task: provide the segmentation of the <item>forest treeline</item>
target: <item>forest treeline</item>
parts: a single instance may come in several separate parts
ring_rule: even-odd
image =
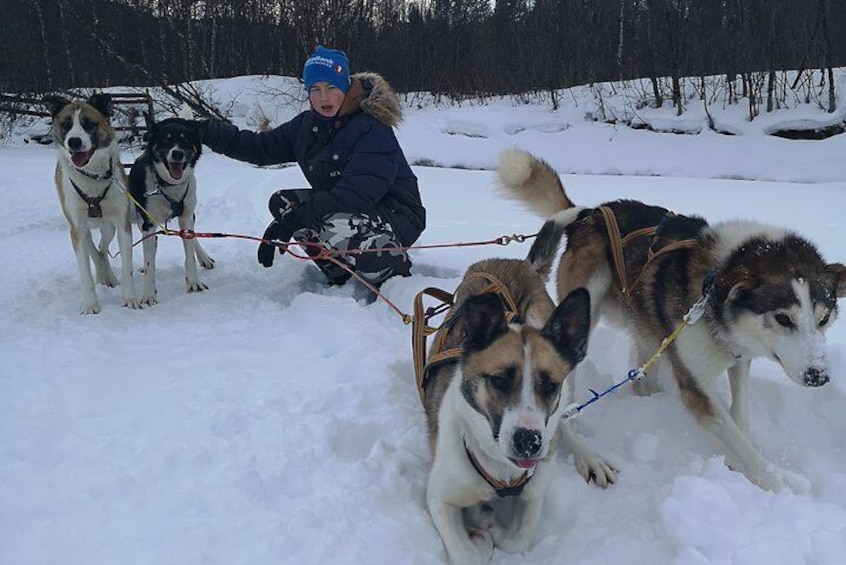
[[[373,70],[385,75],[399,92],[425,91],[459,97],[499,95],[558,89],[580,84],[640,78],[650,78],[658,105],[667,95],[677,102],[680,78],[722,74],[746,86],[747,80],[774,81],[778,71],[786,69],[823,71],[822,77],[833,76],[826,70],[846,64],[846,5],[845,0],[495,0],[239,0],[0,0],[0,93],[39,93],[75,87],[154,86],[192,80],[252,74],[299,75],[307,53],[318,43],[344,49],[351,55],[353,70]],[[662,77],[671,87],[658,87]]]

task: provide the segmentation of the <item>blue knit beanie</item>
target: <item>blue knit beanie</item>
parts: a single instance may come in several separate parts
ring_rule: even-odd
[[[303,70],[303,82],[307,91],[317,82],[327,82],[337,87],[345,93],[349,90],[350,82],[349,60],[343,51],[334,49],[328,49],[318,44],[314,52],[305,62]]]

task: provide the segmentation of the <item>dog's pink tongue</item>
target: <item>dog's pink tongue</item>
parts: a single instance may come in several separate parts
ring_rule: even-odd
[[[184,167],[182,162],[168,162],[170,174],[173,178],[179,180],[183,175]]]
[[[538,460],[523,459],[519,459],[514,461],[520,468],[529,469],[534,468],[537,464]]]
[[[78,167],[82,167],[87,164],[94,150],[88,150],[90,151],[79,152],[75,152],[71,154],[71,159],[74,165]]]

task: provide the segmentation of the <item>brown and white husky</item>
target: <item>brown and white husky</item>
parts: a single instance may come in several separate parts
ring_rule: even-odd
[[[44,99],[52,113],[52,136],[58,151],[58,161],[55,173],[55,182],[61,207],[70,227],[70,235],[79,270],[81,282],[81,314],[97,314],[101,309],[95,290],[95,282],[113,287],[121,284],[123,293],[123,305],[133,309],[142,307],[136,297],[132,276],[132,238],[129,202],[125,192],[127,182],[114,132],[109,122],[111,111],[111,100],[108,94],[95,94],[86,101],[70,101],[60,97],[51,97]],[[119,283],[109,263],[108,247],[116,232],[121,262],[121,277]],[[100,229],[100,245],[94,245],[92,229]],[[92,276],[91,267],[93,261],[96,278]]]
[[[678,386],[681,401],[724,450],[728,464],[762,487],[775,490],[783,485],[783,478],[756,450],[749,438],[748,381],[751,359],[764,356],[779,363],[790,379],[805,387],[823,386],[831,379],[824,334],[837,316],[837,299],[846,296],[846,265],[825,262],[812,243],[791,231],[751,221],[729,221],[710,226],[702,218],[677,216],[662,208],[631,200],[610,201],[597,208],[577,207],[570,201],[557,174],[547,163],[524,151],[508,150],[499,158],[498,174],[502,191],[548,219],[545,228],[567,235],[567,243],[557,273],[558,296],[566,297],[576,288],[586,288],[590,294],[592,324],[602,312],[625,322],[635,342],[640,364],[648,360],[700,298],[705,299],[703,319],[683,330],[664,355]],[[714,380],[727,370],[732,394],[728,409],[714,391]],[[656,391],[655,372],[650,372],[646,381],[638,383],[640,392]]]
[[[590,299],[586,289],[574,289],[556,308],[545,287],[559,240],[550,243],[551,231],[539,236],[526,260],[490,259],[471,265],[455,294],[455,302],[430,351],[424,397],[433,461],[427,492],[428,508],[452,563],[465,564],[489,562],[494,546],[513,553],[528,549],[540,513],[546,486],[553,471],[556,432],[560,428],[564,447],[574,454],[579,472],[603,486],[616,481],[614,468],[579,440],[570,421],[560,422],[561,413],[573,401],[573,370],[585,355],[590,325]],[[508,500],[495,512],[492,499]],[[433,360],[449,351],[456,352],[437,363]]]

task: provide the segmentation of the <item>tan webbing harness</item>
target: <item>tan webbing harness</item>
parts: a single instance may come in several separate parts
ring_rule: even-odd
[[[626,301],[630,300],[631,294],[637,286],[643,273],[652,261],[662,254],[684,248],[691,248],[698,245],[698,239],[688,239],[671,242],[657,251],[650,248],[648,252],[647,259],[635,280],[629,286],[624,256],[624,248],[632,241],[640,237],[649,236],[654,236],[659,226],[653,226],[639,229],[622,236],[614,213],[608,206],[602,206],[598,208],[606,224],[615,269],[621,288],[622,293]],[[667,216],[673,217],[676,213],[668,212]]]
[[[421,402],[425,400],[425,391],[428,385],[429,372],[436,366],[460,357],[461,349],[456,347],[444,349],[447,332],[442,332],[432,346],[430,358],[426,361],[427,337],[443,327],[448,328],[457,322],[460,316],[460,309],[454,309],[454,295],[438,288],[428,287],[418,293],[415,298],[412,331],[413,360],[415,369],[417,389]],[[493,275],[481,272],[467,274],[467,279],[485,279],[489,284],[480,294],[493,293],[498,294],[506,308],[506,318],[509,323],[519,316],[516,303],[503,282]],[[447,308],[451,310],[441,326],[435,327],[428,325],[428,321],[442,312]],[[423,300],[426,295],[441,301],[440,305],[424,310]]]
[[[498,497],[504,498],[511,496],[517,496],[522,493],[522,490],[532,477],[528,470],[524,471],[520,476],[508,482],[497,479],[491,475],[483,468],[478,460],[468,447],[465,440],[464,445],[466,454],[473,468],[494,490]]]

